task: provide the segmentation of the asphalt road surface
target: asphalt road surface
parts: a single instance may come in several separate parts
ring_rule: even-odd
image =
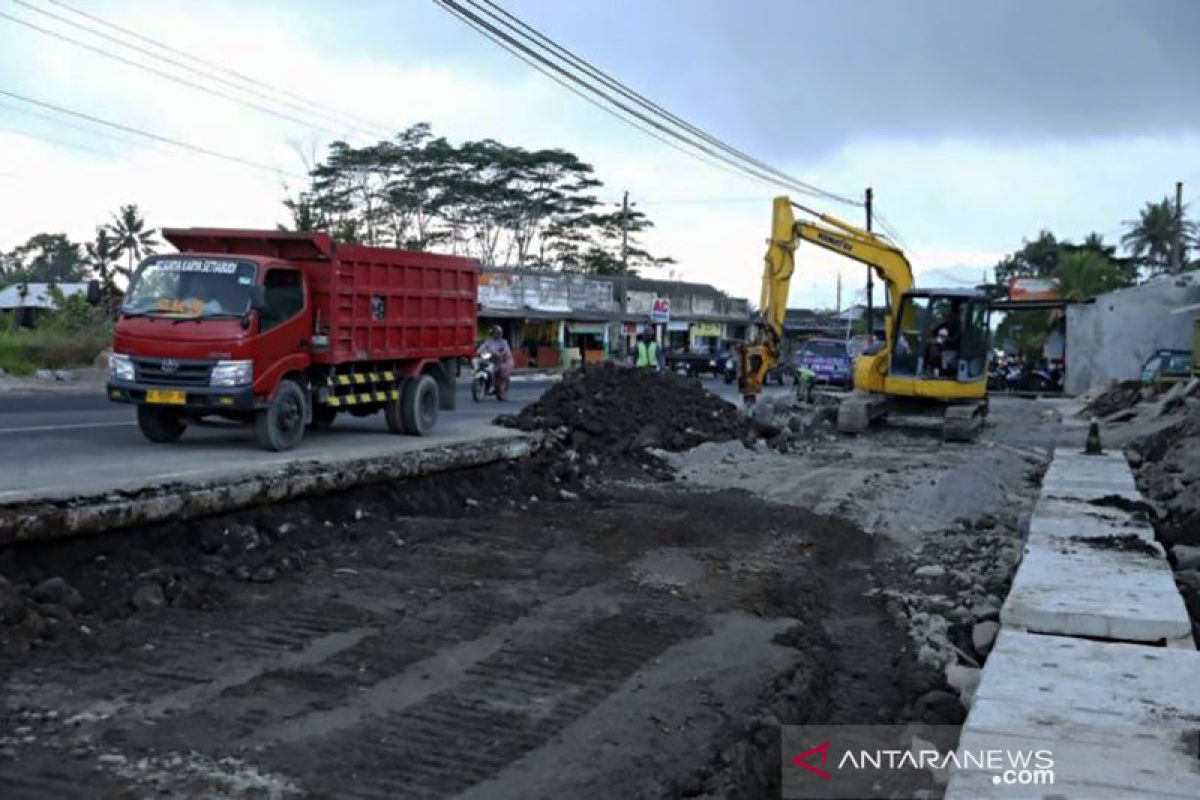
[[[0,471],[0,502],[35,496],[67,496],[136,488],[149,483],[202,479],[222,472],[274,467],[294,461],[352,458],[471,440],[507,432],[489,424],[497,414],[516,411],[535,400],[553,383],[549,380],[514,383],[505,403],[489,399],[478,404],[471,401],[468,383],[459,382],[458,410],[442,414],[432,437],[399,437],[389,434],[381,413],[362,418],[340,414],[330,432],[309,431],[299,448],[285,453],[270,453],[259,448],[249,428],[222,426],[190,428],[176,445],[156,445],[145,440],[137,429],[132,406],[109,402],[99,386],[96,393],[82,391],[0,395],[0,452],[4,452],[4,466]],[[733,401],[735,388],[710,378],[706,386]]]
[[[515,384],[507,401],[472,402],[467,383],[460,384],[457,412],[443,412],[432,437],[398,437],[388,433],[382,414],[360,417],[339,415],[331,432],[309,431],[298,449],[284,453],[271,453],[259,448],[250,428],[217,424],[190,428],[176,445],[156,445],[145,440],[138,430],[133,406],[111,403],[102,393],[80,392],[0,395],[0,452],[4,453],[5,468],[0,469],[0,501],[32,496],[61,496],[136,487],[147,483],[205,477],[223,470],[244,469],[247,464],[265,468],[292,461],[365,456],[474,439],[503,432],[489,424],[497,414],[518,409],[537,398],[550,385],[549,381]]]

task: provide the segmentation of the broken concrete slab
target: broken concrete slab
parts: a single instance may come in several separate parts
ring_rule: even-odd
[[[1083,500],[1074,500],[1067,498],[1043,497],[1037,501],[1030,519],[1028,540],[1030,544],[1041,543],[1048,537],[1091,537],[1096,538],[1134,535],[1147,542],[1155,542],[1155,531],[1150,523],[1118,508],[1103,506]]]
[[[539,437],[495,428],[495,434],[450,444],[434,439],[425,447],[369,457],[288,462],[253,474],[238,473],[188,482],[163,483],[129,491],[119,491],[68,498],[33,498],[0,503],[0,547],[27,542],[49,540],[169,520],[179,521],[312,495],[324,494],[370,483],[421,476],[526,457],[538,446]]]
[[[1039,633],[1153,643],[1165,642],[1174,647],[1194,648],[1189,617],[1160,545],[1140,540],[1080,540],[1052,536],[1041,543],[1027,545],[1025,555],[1000,614],[1003,625]],[[1125,549],[1135,543],[1144,549]]]
[[[960,749],[1050,750],[1053,760],[1053,785],[1002,785],[991,771],[963,770],[952,776],[945,798],[1040,798],[1050,794],[1067,798],[1145,797],[1149,798],[1200,797],[1200,764],[1183,747],[1182,734],[1193,729],[1200,712],[1200,693],[1195,690],[1194,677],[1200,670],[1200,653],[1002,630],[987,663],[960,741]]]

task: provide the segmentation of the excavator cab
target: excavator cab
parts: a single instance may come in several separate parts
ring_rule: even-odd
[[[923,384],[929,380],[935,383],[922,386],[921,396],[953,398],[958,393],[946,394],[940,384],[948,381],[960,384],[986,381],[989,306],[986,296],[974,290],[946,289],[910,290],[901,297],[889,369],[890,376],[915,378]]]

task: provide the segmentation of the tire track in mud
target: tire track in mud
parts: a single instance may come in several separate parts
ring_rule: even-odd
[[[700,634],[705,627],[700,617],[680,604],[639,603],[617,614],[594,620],[538,642],[507,645],[467,669],[461,683],[378,718],[347,735],[335,734],[301,747],[282,747],[264,752],[263,761],[283,768],[301,756],[331,765],[308,783],[316,793],[376,800],[399,797],[440,797],[470,788],[541,745],[592,708],[638,669],[677,642]]]
[[[580,720],[674,646],[707,634],[711,614],[735,608],[772,616],[775,604],[761,595],[781,558],[805,573],[823,517],[787,515],[744,495],[644,495],[623,488],[624,497],[573,503],[545,503],[526,514],[511,512],[493,520],[393,519],[376,507],[334,536],[324,532],[303,568],[272,584],[223,582],[230,601],[221,613],[173,608],[106,621],[119,645],[99,663],[80,656],[39,658],[49,680],[78,689],[84,702],[119,700],[120,706],[72,731],[46,732],[44,752],[22,747],[20,763],[0,763],[0,774],[23,780],[27,797],[60,797],[55,776],[101,775],[95,796],[119,796],[146,776],[105,769],[98,759],[108,754],[128,756],[130,766],[148,759],[155,778],[176,753],[198,752],[209,764],[240,755],[316,796],[445,796],[497,775]],[[687,584],[646,578],[645,570],[661,568],[641,556],[664,549],[684,553],[699,576]],[[195,790],[188,774],[167,775],[167,788],[185,797]],[[51,708],[66,694],[45,688],[29,707]],[[726,678],[748,702],[759,690],[742,679]],[[284,554],[291,553],[303,531],[273,543]],[[61,756],[75,747],[87,748],[77,763]],[[704,726],[718,725],[710,707]],[[769,644],[770,634],[755,639],[755,646]],[[77,576],[87,582],[85,558]],[[635,692],[627,704],[642,706]]]

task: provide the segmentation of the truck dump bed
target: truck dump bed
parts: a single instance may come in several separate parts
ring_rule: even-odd
[[[198,254],[255,256],[281,260],[304,270],[309,280],[316,332],[329,336],[328,349],[314,349],[313,362],[335,364],[358,361],[386,361],[412,359],[439,359],[470,355],[474,351],[477,328],[478,264],[471,259],[423,252],[335,243],[328,234],[191,228],[163,230],[163,236],[182,252]]]

